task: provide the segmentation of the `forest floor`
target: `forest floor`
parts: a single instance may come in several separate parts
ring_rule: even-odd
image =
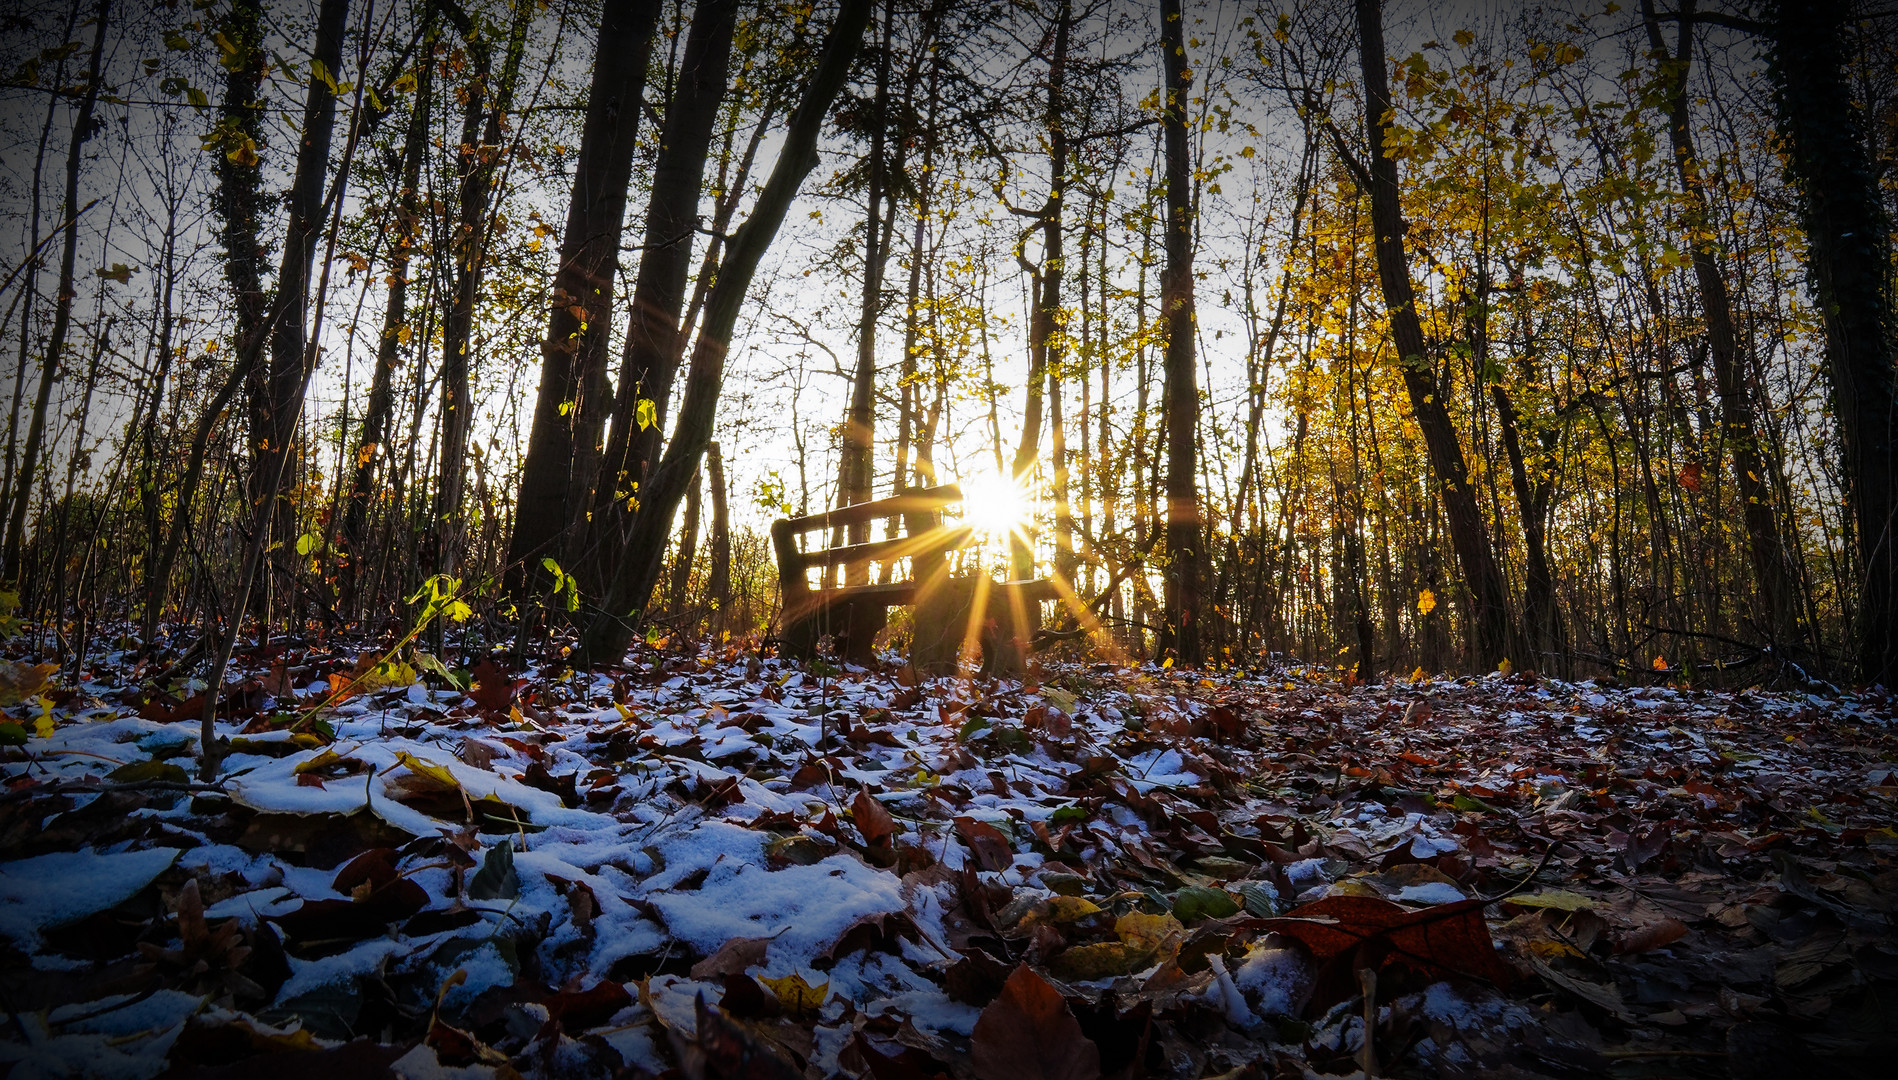
[[[401,663],[372,667],[346,649],[243,656],[220,778],[197,784],[199,700],[153,692],[147,671],[111,657],[63,691],[45,668],[8,663],[0,673],[13,724],[0,724],[0,1075],[138,1077],[714,1077],[1035,1078],[1370,1075],[1468,1077],[1776,1076],[1815,1062],[1832,1075],[1879,1075],[1898,1048],[1898,741],[1890,698],[1596,686],[1517,675],[1350,686],[1294,667],[1230,676],[1080,662],[1044,665],[1030,681],[920,680],[906,667],[822,674],[732,649],[661,657],[618,677],[474,670],[471,696]]]

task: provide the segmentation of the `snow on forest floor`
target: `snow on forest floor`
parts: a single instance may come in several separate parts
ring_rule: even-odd
[[[144,672],[105,662],[78,691],[31,693],[7,710],[0,825],[0,1076],[43,1076],[768,1077],[978,1078],[1372,1074],[1400,1076],[1778,1076],[1801,1062],[1868,1076],[1898,1048],[1897,748],[1890,700],[1601,687],[1514,676],[1348,687],[1319,672],[1214,675],[1089,663],[1045,665],[1030,681],[918,680],[907,667],[827,676],[736,650],[659,658],[627,675],[508,678],[484,662],[472,694],[314,649],[248,662],[220,781],[196,786],[198,704],[137,689]],[[0,692],[44,679],[45,670],[7,664]],[[354,676],[364,693],[315,708]]]

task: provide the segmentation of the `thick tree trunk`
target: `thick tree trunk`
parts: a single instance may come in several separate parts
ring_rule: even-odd
[[[522,473],[509,556],[509,574],[540,578],[541,557],[552,554],[571,569],[578,561],[577,539],[584,537],[602,450],[600,440],[612,403],[608,375],[613,289],[652,36],[662,4],[657,0],[607,5],[599,36],[588,106],[547,332],[541,348],[544,361]]]
[[[1827,363],[1858,550],[1858,602],[1855,623],[1860,680],[1898,686],[1898,501],[1898,299],[1894,299],[1893,237],[1866,142],[1864,117],[1844,77],[1844,33],[1850,6],[1842,0],[1779,0],[1773,11],[1771,74],[1776,87],[1780,129],[1800,192],[1807,239],[1809,282],[1825,326]]]
[[[705,318],[696,343],[673,436],[643,493],[623,558],[619,560],[599,618],[588,628],[578,658],[582,663],[616,662],[622,657],[656,582],[673,516],[710,439],[732,333],[758,265],[776,235],[803,180],[817,164],[817,135],[860,47],[871,12],[871,0],[843,0],[817,66],[787,126],[779,159],[758,197],[751,216],[733,233],[727,255],[705,303]]]
[[[301,408],[306,364],[309,360],[308,296],[323,207],[336,109],[335,81],[339,68],[349,0],[322,0],[318,14],[312,64],[322,63],[332,78],[310,77],[301,126],[301,138],[287,201],[289,216],[277,279],[277,310],[270,333],[267,361],[254,368],[251,382],[252,456],[249,496],[256,509],[254,528],[269,529],[275,540],[284,542],[280,552],[291,551],[296,509],[285,493],[296,486],[298,460],[293,448]]]
[[[1193,222],[1193,174],[1185,111],[1191,91],[1191,70],[1186,55],[1182,0],[1161,0],[1161,46],[1165,76],[1162,122],[1165,148],[1167,222],[1165,240],[1166,263],[1162,286],[1165,351],[1166,499],[1165,620],[1161,649],[1172,649],[1181,664],[1196,665],[1202,661],[1200,616],[1203,528],[1197,482],[1198,393],[1194,343]]]
[[[706,0],[695,9],[676,86],[669,102],[646,215],[642,253],[634,285],[607,448],[594,490],[593,563],[600,568],[588,576],[604,585],[623,554],[623,536],[632,516],[628,501],[641,499],[649,461],[655,456],[671,389],[685,345],[680,322],[692,260],[705,167],[716,120],[725,94],[738,0]]]
[[[17,581],[26,520],[44,436],[51,393],[71,323],[77,239],[78,185],[83,146],[93,132],[95,110],[101,82],[101,64],[111,0],[100,0],[95,13],[94,37],[86,75],[86,85],[75,119],[67,155],[64,197],[64,235],[53,322],[43,354],[41,376],[22,452],[20,468],[16,477],[0,569],[0,581]]]
[[[1505,583],[1469,477],[1462,447],[1426,346],[1408,266],[1396,160],[1384,151],[1393,108],[1386,67],[1379,0],[1357,0],[1361,63],[1367,99],[1365,123],[1371,154],[1368,183],[1379,276],[1389,315],[1390,330],[1413,413],[1423,437],[1432,471],[1441,490],[1449,532],[1473,606],[1471,650],[1473,664],[1485,670],[1506,657],[1514,642]]]

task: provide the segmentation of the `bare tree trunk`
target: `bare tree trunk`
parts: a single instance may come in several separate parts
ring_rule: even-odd
[[[686,609],[690,575],[697,554],[699,525],[703,483],[702,471],[695,473],[687,489],[679,543],[674,560],[667,594],[669,611],[675,616],[682,615]]]
[[[877,58],[868,161],[863,253],[863,284],[858,324],[856,361],[843,431],[837,503],[840,507],[871,500],[874,472],[874,402],[876,378],[876,324],[881,311],[882,276],[889,242],[883,223],[885,144],[889,91],[889,69],[892,5],[890,0],[883,0],[883,25]],[[844,568],[846,585],[860,585],[868,582],[868,564],[851,564]],[[863,543],[869,539],[869,522],[851,524],[846,537],[851,544]]]
[[[731,601],[731,564],[732,556],[726,476],[718,441],[707,443],[706,467],[712,505],[709,573],[705,597],[711,610],[711,629],[715,635],[730,628],[729,608]]]
[[[1681,5],[1679,36],[1672,60],[1668,62],[1668,126],[1677,174],[1687,199],[1684,224],[1699,292],[1716,392],[1720,399],[1720,426],[1732,460],[1755,580],[1760,593],[1759,625],[1774,644],[1806,644],[1800,625],[1799,597],[1783,542],[1783,532],[1772,480],[1778,469],[1763,455],[1752,382],[1747,379],[1738,358],[1733,308],[1726,282],[1718,262],[1718,250],[1690,121],[1688,90],[1694,31],[1694,0],[1686,0]],[[1667,55],[1652,0],[1643,0],[1642,9],[1650,43],[1657,55]]]
[[[75,289],[74,278],[77,240],[78,184],[83,146],[93,133],[94,113],[101,82],[101,63],[111,0],[99,0],[94,19],[94,38],[86,75],[86,86],[75,119],[67,155],[64,201],[64,236],[53,322],[42,360],[41,377],[25,439],[20,469],[16,477],[0,569],[0,580],[17,580],[25,524],[44,436],[52,389],[70,325]]]
[[[577,163],[548,328],[541,349],[544,360],[522,472],[509,551],[509,578],[541,580],[540,557],[554,556],[571,568],[578,562],[577,540],[584,538],[602,451],[600,440],[612,404],[608,368],[615,277],[652,38],[662,4],[657,0],[608,5],[599,35],[586,120]]]
[[[4,480],[0,487],[0,513],[10,509],[14,499],[20,441],[19,422],[31,341],[32,316],[36,305],[42,245],[51,239],[41,237],[42,185],[47,149],[62,101],[58,95],[49,95],[46,114],[37,143],[30,189],[30,233],[27,259],[21,268],[21,293],[18,299],[20,318],[18,359],[8,423],[8,438]],[[71,41],[84,0],[73,0],[60,41]],[[66,58],[62,54],[53,71],[54,85],[65,86]],[[0,579],[13,576],[9,567],[0,566]],[[67,219],[63,227],[70,229],[75,222]],[[0,535],[0,551],[4,551],[4,537]]]
[[[1017,247],[1017,257],[1030,275],[1032,304],[1029,321],[1030,364],[1025,386],[1023,427],[1010,472],[1017,484],[1025,484],[1038,459],[1042,423],[1044,386],[1050,370],[1058,367],[1063,251],[1062,210],[1067,187],[1068,141],[1066,126],[1066,80],[1070,35],[1073,18],[1071,0],[1060,0],[1052,37],[1045,118],[1048,135],[1050,179],[1049,197],[1039,209],[1026,214],[1037,221],[1043,240],[1042,261],[1036,268]],[[1034,551],[1022,528],[1011,534],[1011,576],[1020,581],[1034,575]]]
[[[409,274],[420,222],[421,167],[428,150],[434,69],[434,9],[431,5],[424,17],[422,57],[418,65],[409,123],[403,139],[401,187],[394,210],[395,226],[388,268],[388,293],[369,394],[362,420],[340,535],[349,560],[345,606],[352,606],[360,591],[367,510],[373,498],[377,468],[387,457],[387,429],[394,405],[394,373],[400,364],[403,344],[415,339],[407,323]]]
[[[444,2],[441,7],[462,34],[475,63],[474,77],[467,90],[457,162],[459,180],[457,196],[458,220],[446,247],[453,260],[453,292],[443,324],[439,466],[437,470],[434,567],[438,573],[453,573],[460,559],[467,449],[473,419],[469,352],[473,345],[474,310],[479,298],[485,266],[490,199],[501,154],[504,120],[512,105],[529,23],[535,8],[531,3],[515,4],[498,81],[490,85],[490,46],[459,8]],[[576,184],[584,183],[587,167],[584,161],[576,170]],[[571,252],[563,245],[563,267]]]
[[[843,0],[813,75],[787,126],[778,162],[758,197],[751,215],[732,235],[727,254],[705,304],[705,321],[697,340],[673,437],[642,495],[641,504],[598,619],[587,630],[578,659],[582,662],[612,662],[621,658],[636,626],[635,617],[646,608],[656,580],[672,518],[710,438],[731,337],[755,271],[777,232],[802,182],[817,163],[817,138],[827,113],[846,79],[870,18],[871,0]]]
[[[277,310],[271,331],[267,363],[254,369],[251,383],[252,457],[249,496],[257,511],[253,524],[284,543],[279,553],[291,552],[297,508],[285,493],[295,487],[300,464],[294,445],[311,351],[308,318],[308,295],[323,207],[336,108],[335,75],[339,70],[349,0],[323,0],[319,8],[310,78],[292,184],[287,200],[289,216],[277,279]],[[289,560],[281,553],[276,560],[280,580],[287,586],[291,575]],[[314,65],[323,64],[331,79],[316,77]],[[232,612],[232,619],[242,619],[243,612]]]
[[[604,587],[614,564],[623,558],[623,534],[633,515],[628,501],[642,499],[649,461],[656,456],[667,403],[685,345],[680,321],[691,264],[705,169],[715,124],[726,90],[737,8],[737,0],[706,0],[695,9],[676,86],[669,102],[646,215],[643,246],[626,329],[609,439],[593,496],[593,573]]]
[[[1166,265],[1162,288],[1165,335],[1165,420],[1167,436],[1165,602],[1166,608],[1162,649],[1171,648],[1184,665],[1201,663],[1200,619],[1203,528],[1197,482],[1198,394],[1194,334],[1192,166],[1185,111],[1191,88],[1191,70],[1185,54],[1182,0],[1161,0],[1161,47],[1165,74],[1163,112],[1167,191]]]
[[[1357,0],[1361,63],[1367,98],[1365,124],[1372,155],[1363,183],[1370,196],[1378,270],[1403,379],[1442,497],[1446,520],[1473,605],[1471,660],[1481,668],[1506,657],[1514,642],[1505,584],[1469,478],[1462,447],[1428,354],[1408,267],[1396,161],[1384,151],[1392,107],[1384,51],[1380,0]]]

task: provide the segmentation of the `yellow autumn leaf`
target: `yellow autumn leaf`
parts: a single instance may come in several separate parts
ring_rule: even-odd
[[[41,697],[37,701],[40,711],[34,722],[35,734],[41,738],[50,738],[55,729],[55,723],[52,716],[52,703],[49,698]]]
[[[56,664],[21,665],[8,662],[0,662],[0,706],[14,705],[39,692],[58,669]]]
[[[1668,665],[1663,656],[1658,654],[1653,658],[1652,667],[1658,671],[1667,671]]]
[[[1097,913],[1101,910],[1099,906],[1082,897],[1059,895],[1051,898],[1049,917],[1051,921],[1058,923],[1068,923],[1077,921]]]
[[[829,981],[813,987],[798,973],[778,978],[760,978],[761,982],[775,994],[786,1013],[796,1018],[803,1018],[814,1014],[822,1005],[828,993]]]
[[[1499,663],[1497,669],[1500,674],[1506,677],[1512,675],[1515,670],[1513,663],[1505,656]]]
[[[1437,599],[1431,590],[1425,589],[1420,592],[1417,604],[1420,614],[1427,615],[1432,612],[1437,605]]]
[[[1182,924],[1171,914],[1153,915],[1137,912],[1131,912],[1118,918],[1115,923],[1115,933],[1128,948],[1163,954],[1161,958],[1169,958],[1176,952],[1185,932]]]
[[[395,755],[399,763],[415,774],[437,784],[446,789],[455,789],[460,786],[453,775],[446,767],[427,762],[406,751],[396,751]]]

